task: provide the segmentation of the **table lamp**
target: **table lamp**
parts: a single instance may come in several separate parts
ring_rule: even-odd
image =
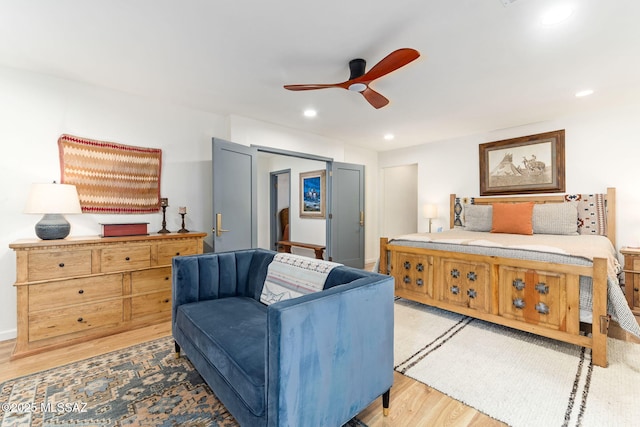
[[[431,233],[431,229],[432,221],[433,218],[437,218],[437,205],[433,204],[425,204],[423,208],[423,216],[429,220],[429,233]]]
[[[56,184],[55,182],[50,184],[32,184],[24,212],[30,214],[44,214],[41,220],[36,224],[35,229],[36,234],[40,239],[47,240],[63,239],[69,235],[70,229],[70,223],[64,218],[63,214],[78,214],[82,212],[76,187],[74,185],[62,184]]]

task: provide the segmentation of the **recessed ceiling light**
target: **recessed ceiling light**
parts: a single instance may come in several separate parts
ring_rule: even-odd
[[[395,136],[393,134],[389,133],[384,135],[384,139],[388,141],[393,140]]]
[[[567,19],[572,15],[573,11],[573,7],[565,4],[566,5],[560,5],[549,10],[542,16],[541,21],[543,25],[548,26],[554,25],[559,23]]]
[[[594,90],[590,89],[585,89],[587,90],[583,90],[576,92],[575,96],[578,97],[583,97],[588,96],[594,93]]]
[[[307,117],[311,118],[312,117],[316,117],[317,115],[317,111],[313,109],[308,109],[303,112],[304,116]]]

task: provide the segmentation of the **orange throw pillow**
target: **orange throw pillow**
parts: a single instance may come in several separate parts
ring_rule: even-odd
[[[533,234],[532,218],[534,202],[525,202],[523,203],[496,203],[492,204],[493,208],[491,233],[505,233],[531,235]]]

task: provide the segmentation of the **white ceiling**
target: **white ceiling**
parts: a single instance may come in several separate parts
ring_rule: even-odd
[[[315,133],[376,150],[386,150],[552,119],[567,114],[637,101],[640,91],[640,0],[328,0],[312,2],[301,0],[0,0],[0,64],[111,88],[144,97],[217,113],[238,115]],[[360,57],[367,60],[367,70],[394,49],[412,47],[423,54],[418,60],[374,82],[371,87],[391,100],[389,105],[376,111],[359,94],[340,89],[293,92],[282,89],[284,84],[343,82],[349,78],[348,61]],[[572,4],[576,9],[564,23],[544,27],[539,20],[551,5]],[[590,87],[596,92],[587,98],[575,98],[574,92]],[[310,106],[318,110],[318,116],[309,120],[301,112]],[[391,132],[397,136],[392,142],[383,140],[383,134]]]

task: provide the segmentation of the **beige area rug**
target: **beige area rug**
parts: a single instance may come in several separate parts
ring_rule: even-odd
[[[603,368],[591,365],[590,350],[503,327],[398,298],[395,305],[395,356],[396,370],[452,397],[496,419],[513,426],[631,426],[640,424],[640,345],[609,338],[609,367]]]

